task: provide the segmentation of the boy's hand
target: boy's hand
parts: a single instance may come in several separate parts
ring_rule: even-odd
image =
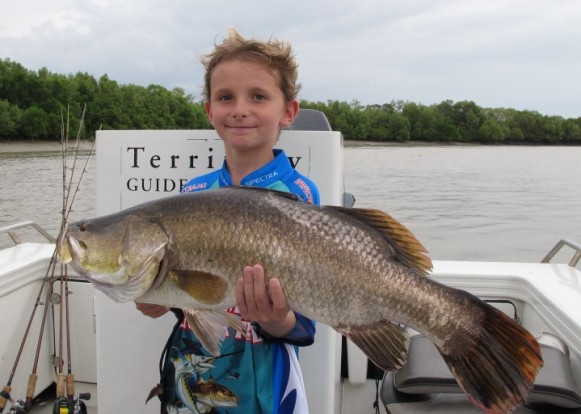
[[[295,325],[296,319],[294,312],[290,309],[280,283],[278,279],[270,279],[267,287],[263,266],[257,265],[244,267],[243,277],[238,280],[236,288],[236,295],[237,305],[243,319],[257,322],[261,327],[265,331],[273,337],[282,337],[289,333]]]

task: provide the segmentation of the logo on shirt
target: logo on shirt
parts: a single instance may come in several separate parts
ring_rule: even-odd
[[[294,183],[305,193],[306,201],[309,203],[313,204],[314,200],[309,186],[300,178],[298,178]]]
[[[278,172],[274,171],[274,172],[269,173],[259,177],[249,180],[244,183],[245,186],[255,186],[260,183],[267,181],[269,181],[273,179],[279,175]]]
[[[181,192],[184,193],[190,192],[198,190],[204,189],[207,187],[207,183],[203,182],[205,183],[200,183],[189,185],[183,188],[182,188]]]

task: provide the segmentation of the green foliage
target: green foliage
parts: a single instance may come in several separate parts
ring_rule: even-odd
[[[389,117],[387,125],[388,139],[390,138],[395,141],[402,142],[408,141],[410,139],[411,125],[409,121],[406,117],[401,114],[397,113],[392,113]]]
[[[518,111],[514,109],[496,108],[481,108],[471,101],[463,101],[455,102],[447,100],[440,103],[428,106],[412,102],[396,101],[383,105],[376,104],[363,106],[355,100],[350,104],[338,101],[318,102],[301,101],[301,107],[318,110],[325,113],[333,129],[342,132],[346,139],[401,142],[411,141],[440,142],[450,141],[495,144],[501,143],[518,144],[566,144],[581,145],[581,118],[567,119],[557,116],[545,116],[533,111]]]
[[[29,137],[33,139],[37,139],[48,135],[48,128],[50,121],[49,115],[45,111],[35,106],[33,106],[23,111],[21,119],[21,131],[22,135]]]
[[[77,132],[83,108],[87,104],[87,111],[85,115],[85,130],[90,138],[94,137],[94,132],[99,129],[206,129],[210,128],[202,103],[196,102],[191,95],[187,95],[183,89],[177,88],[171,91],[157,85],[145,87],[134,85],[120,85],[105,74],[98,79],[86,73],[65,76],[51,73],[45,67],[36,72],[28,70],[18,63],[6,59],[0,61],[0,139],[60,139],[61,120],[68,117],[71,131]]]
[[[80,72],[73,75],[54,74],[43,68],[36,72],[28,70],[19,63],[6,59],[0,61],[0,139],[60,139],[61,118],[68,116],[71,131],[77,132],[82,110],[87,105],[85,120],[86,135],[90,137],[99,129],[211,129],[203,104],[180,88],[168,90],[158,85],[141,86],[119,84],[105,75],[96,80],[92,75]],[[483,108],[470,101],[445,101],[432,105],[397,100],[382,104],[363,105],[357,100],[349,102],[330,100],[326,102],[301,101],[301,107],[318,110],[326,114],[333,130],[341,131],[346,139],[402,142],[413,141],[444,141],[490,143],[574,144],[581,145],[581,118],[567,119],[557,116],[546,116],[534,111],[521,111],[503,108]]]
[[[15,135],[16,131],[16,127],[17,119],[19,119],[20,115],[18,108],[12,105],[6,100],[1,99],[0,102],[0,139],[7,139]]]

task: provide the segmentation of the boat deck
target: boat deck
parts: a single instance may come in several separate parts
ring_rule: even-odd
[[[468,291],[483,299],[508,303],[514,308],[515,318],[536,336],[549,333],[559,338],[567,346],[567,369],[571,370],[574,383],[581,384],[581,322],[578,309],[581,302],[581,271],[570,264],[540,263],[505,263],[483,262],[434,261],[434,270],[431,277],[442,283]],[[54,245],[50,243],[21,243],[7,249],[0,250],[0,314],[13,315],[17,304],[33,303],[54,252]],[[367,358],[357,348],[348,350],[349,378],[340,379],[342,385],[340,413],[371,412],[362,408],[362,404],[371,407],[376,393],[374,383],[367,378]],[[438,404],[391,404],[388,410],[392,414],[403,412],[407,414],[446,412],[467,413],[476,411],[470,406],[466,406],[464,396],[460,394],[437,397]],[[0,361],[0,374],[9,373],[26,322],[8,318],[3,321],[3,334],[0,338],[0,349],[6,353]],[[55,328],[50,326],[49,341],[44,341],[37,390],[47,387],[54,379],[54,364],[52,360]],[[86,404],[88,414],[97,414],[97,380],[75,384],[76,392],[90,392],[92,397]],[[31,413],[46,414],[54,412],[54,394],[32,406]],[[13,386],[13,398],[22,398],[26,389],[26,377],[16,376]],[[563,411],[552,406],[549,411],[520,407],[517,413],[558,413]],[[91,284],[79,283],[72,298],[87,302],[88,295],[81,293],[81,287],[91,288]],[[84,377],[81,372],[83,357],[73,361],[76,380]],[[90,333],[75,334],[74,341],[83,340],[94,334],[92,324],[84,324],[89,325]],[[30,372],[31,360],[24,357],[19,368],[24,372]],[[36,340],[25,350],[24,355],[35,354]],[[569,414],[581,413],[581,408],[569,408],[562,412]],[[138,405],[148,412],[155,408],[155,404],[150,403],[146,410],[141,399]],[[21,318],[28,318],[28,310],[22,312]],[[93,318],[92,302],[88,318]],[[95,360],[95,351],[88,350]],[[10,408],[10,403],[4,412],[9,413]],[[38,334],[39,330],[36,325],[33,330]]]

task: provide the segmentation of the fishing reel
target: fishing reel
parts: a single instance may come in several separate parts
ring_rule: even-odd
[[[10,399],[9,401],[11,401],[12,405],[9,411],[9,414],[24,414],[29,412],[29,404],[22,400],[15,401]]]
[[[7,402],[10,402],[12,405],[8,412],[10,414],[14,414],[27,413],[31,405],[22,400],[15,401],[12,399],[10,394],[11,388],[7,385],[0,393],[1,402],[0,409],[0,413],[3,413]]]
[[[11,414],[17,414],[26,413],[25,405],[24,401],[20,400],[19,400],[12,405],[9,412]]]
[[[88,401],[91,397],[90,393],[80,393],[77,399],[75,399],[64,397],[57,398],[54,403],[53,414],[87,414],[87,409],[85,404],[83,400]]]

